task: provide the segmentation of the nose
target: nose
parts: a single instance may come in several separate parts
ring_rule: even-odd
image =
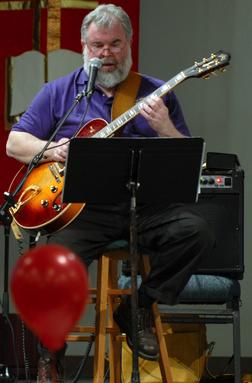
[[[102,51],[103,52],[101,52],[104,57],[110,56],[112,53],[109,47],[104,47]]]

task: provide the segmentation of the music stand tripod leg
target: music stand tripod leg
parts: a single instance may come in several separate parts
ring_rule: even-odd
[[[132,193],[130,211],[130,248],[131,270],[131,311],[132,333],[132,342],[133,346],[132,361],[132,378],[131,382],[134,383],[140,382],[139,368],[138,361],[138,349],[137,326],[137,319],[138,301],[137,284],[138,262],[137,241],[136,218],[136,195],[135,197],[137,187],[135,183],[131,182],[131,189]]]
[[[139,383],[140,379],[138,357],[138,348],[137,325],[138,296],[137,278],[138,270],[138,262],[137,239],[137,232],[136,205],[136,194],[140,184],[138,181],[138,178],[140,167],[141,149],[137,154],[133,149],[131,153],[130,180],[127,186],[130,191],[131,195],[130,200],[130,248],[131,270],[131,311],[132,333],[132,372],[131,383]],[[134,181],[134,175],[136,179]],[[136,172],[133,171],[136,169]]]

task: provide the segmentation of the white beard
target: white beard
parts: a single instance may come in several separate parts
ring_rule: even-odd
[[[130,70],[132,66],[132,60],[131,49],[129,46],[129,52],[125,60],[122,64],[119,64],[117,68],[112,72],[106,72],[98,71],[97,77],[96,80],[96,84],[98,84],[105,88],[112,88],[114,87],[121,82],[127,77]],[[88,49],[86,45],[83,51],[83,68],[88,75],[89,71],[90,61],[88,54]]]

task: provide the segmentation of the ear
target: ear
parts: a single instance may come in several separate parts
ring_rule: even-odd
[[[82,51],[84,51],[85,45],[86,45],[84,41],[85,40],[81,40]]]

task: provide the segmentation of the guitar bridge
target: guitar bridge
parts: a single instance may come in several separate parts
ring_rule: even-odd
[[[61,179],[63,175],[64,171],[64,167],[62,167],[58,164],[60,163],[54,162],[56,163],[51,164],[49,167],[50,170],[57,183],[61,183]]]

